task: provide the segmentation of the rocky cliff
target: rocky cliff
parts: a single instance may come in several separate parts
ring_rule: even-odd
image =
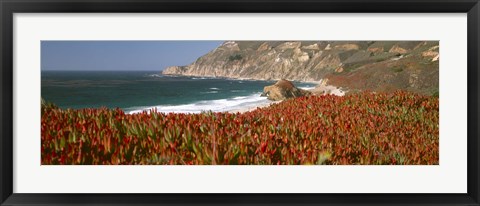
[[[403,42],[397,41],[226,41],[222,45],[198,59],[190,65],[167,67],[162,74],[174,75],[220,77],[248,79],[273,80],[283,79],[299,81],[319,81],[343,88],[348,91],[368,90],[379,91],[388,91],[400,89],[430,94],[438,92],[439,76],[439,41],[407,41]]]

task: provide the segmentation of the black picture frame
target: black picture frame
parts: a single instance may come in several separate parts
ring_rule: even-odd
[[[211,0],[88,0],[81,1],[55,0],[0,0],[1,19],[0,58],[1,66],[0,115],[0,185],[1,205],[215,205],[371,205],[375,204],[388,205],[480,205],[479,184],[479,127],[478,123],[479,115],[479,46],[479,14],[480,8],[478,0],[367,0],[256,0],[233,0],[229,1]],[[13,13],[83,13],[111,13],[115,12],[148,13],[162,12],[167,13],[205,13],[209,12],[218,13],[232,12],[243,13],[255,13],[259,12],[274,13],[315,13],[319,12],[338,13],[446,13],[467,13],[468,35],[468,158],[468,183],[467,194],[25,194],[13,193],[13,126],[13,60]]]

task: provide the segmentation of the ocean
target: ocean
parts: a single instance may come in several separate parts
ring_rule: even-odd
[[[41,97],[47,101],[51,102],[64,109],[69,108],[77,109],[82,108],[98,108],[102,107],[123,109],[126,113],[135,113],[156,108],[158,112],[191,113],[199,113],[203,111],[211,111],[215,112],[232,111],[255,107],[255,105],[268,104],[269,100],[260,96],[265,86],[274,84],[276,81],[243,80],[220,78],[186,77],[165,76],[155,71],[41,71]],[[298,87],[306,89],[314,88],[315,84],[302,82],[292,82]]]

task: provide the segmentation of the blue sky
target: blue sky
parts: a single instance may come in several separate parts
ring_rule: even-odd
[[[169,66],[180,66],[187,65],[193,62],[198,58],[219,46],[224,41],[41,41],[41,71],[51,70],[80,71],[104,70],[117,71],[147,71],[145,70],[159,71]]]

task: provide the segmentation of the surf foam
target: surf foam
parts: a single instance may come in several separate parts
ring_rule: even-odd
[[[262,93],[257,93],[247,96],[239,96],[231,98],[226,99],[210,100],[205,100],[192,103],[188,104],[174,105],[162,105],[147,107],[142,107],[132,108],[129,112],[129,109],[126,109],[126,113],[131,114],[139,113],[143,111],[149,112],[151,109],[156,108],[157,112],[168,113],[200,113],[204,111],[222,112],[231,111],[236,111],[240,110],[254,107],[257,105],[264,105],[270,102],[266,97],[261,97],[260,94]]]

